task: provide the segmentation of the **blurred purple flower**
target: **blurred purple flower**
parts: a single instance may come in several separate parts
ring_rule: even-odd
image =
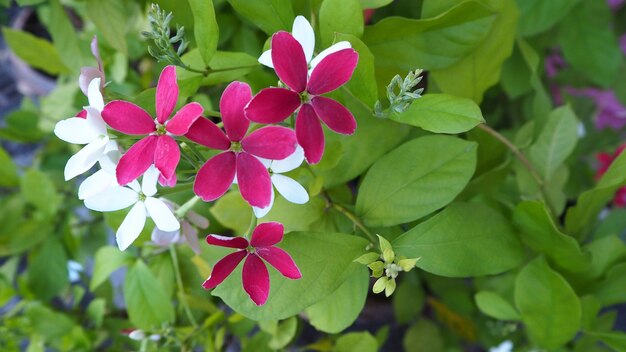
[[[612,10],[616,10],[620,8],[626,1],[626,0],[607,0],[607,2],[609,6]]]
[[[544,66],[548,78],[552,78],[556,76],[560,70],[567,66],[566,62],[560,53],[556,51],[552,51],[551,53],[546,56]]]
[[[626,107],[621,103],[612,90],[602,90],[595,88],[586,88],[582,89],[566,88],[566,91],[573,96],[582,96],[587,97],[593,100],[597,107],[597,112],[595,124],[598,129],[608,128],[619,129],[626,126]]]
[[[623,53],[626,55],[626,34],[624,34],[620,37],[619,42],[619,44]]]

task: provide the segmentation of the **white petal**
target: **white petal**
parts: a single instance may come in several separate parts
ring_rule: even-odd
[[[117,163],[121,157],[121,153],[117,150],[113,150],[106,152],[106,150],[110,144],[110,141],[105,148],[105,152],[98,161],[101,168],[109,173],[114,175],[116,172]]]
[[[310,73],[314,69],[317,64],[324,58],[330,54],[347,48],[351,48],[351,44],[349,42],[345,41],[341,41],[324,50],[320,53],[311,61],[310,66]]]
[[[268,159],[262,158],[255,156],[265,167],[265,168],[269,168],[272,164],[272,160]]]
[[[257,218],[261,218],[268,214],[272,207],[273,207],[275,196],[273,188],[272,189],[270,202],[268,206],[264,208],[253,207],[253,211],[255,215]]]
[[[157,168],[152,164],[146,171],[143,176],[141,185],[141,189],[144,194],[149,197],[153,196],[157,191],[156,185],[160,174]]]
[[[109,141],[105,149],[105,153],[107,153],[115,150],[116,151],[120,152],[118,151],[120,150],[118,145],[117,142],[113,141]]]
[[[119,249],[123,251],[129,247],[138,237],[143,229],[146,221],[146,208],[142,202],[137,202],[129,212],[116,233],[116,239]]]
[[[271,168],[274,173],[282,173],[290,171],[295,169],[301,165],[304,160],[304,152],[302,148],[298,145],[294,153],[282,160],[276,160],[271,163]]]
[[[303,48],[305,55],[307,63],[311,61],[315,46],[315,36],[314,31],[310,23],[305,17],[301,16],[297,16],[294,21],[292,29],[292,34],[295,39],[300,43]]]
[[[153,243],[159,246],[167,246],[174,243],[178,242],[180,235],[179,230],[169,231],[165,231],[158,229],[160,228],[155,227],[151,234],[151,239]]]
[[[185,239],[189,245],[196,254],[200,254],[201,252],[200,245],[198,237],[198,231],[193,227],[185,220],[182,224],[182,232]]]
[[[100,91],[101,78],[95,78],[89,83],[88,90],[88,97],[89,105],[99,111],[102,111],[104,107],[104,103],[102,95]]]
[[[303,204],[309,201],[309,197],[307,191],[299,183],[292,179],[286,176],[278,174],[273,174],[271,177],[273,185],[274,185],[279,193],[288,201],[297,204]]]
[[[85,107],[87,114],[86,119],[89,124],[93,130],[97,131],[99,135],[107,135],[107,126],[101,115],[101,112],[92,107]]]
[[[141,190],[141,187],[138,181],[136,180],[134,180],[127,185],[129,187],[137,193],[143,192]]]
[[[133,190],[127,187],[113,186],[106,190],[105,192],[101,192],[91,197],[85,198],[85,206],[90,209],[103,212],[110,211],[114,211],[126,208],[135,203],[139,200],[139,195]]]
[[[266,50],[268,51],[263,52],[261,56],[258,58],[258,62],[261,63],[261,64],[271,68],[274,68],[271,56],[271,50]]]
[[[86,119],[78,117],[66,119],[58,122],[55,126],[54,132],[57,137],[66,142],[74,144],[88,144],[100,136],[99,131],[92,126]]]
[[[109,188],[114,186],[118,186],[117,181],[115,175],[110,173],[105,170],[99,170],[88,177],[80,184],[78,192],[78,199],[83,200],[92,197],[99,193],[103,192]]]
[[[164,202],[158,199],[151,197],[147,197],[145,200],[145,206],[150,216],[153,220],[159,229],[165,231],[174,231],[180,229],[180,224],[178,220]]]
[[[102,155],[108,139],[107,137],[95,139],[84,147],[77,153],[68,160],[64,172],[64,176],[66,181],[71,179],[85,172],[95,165],[95,164]]]

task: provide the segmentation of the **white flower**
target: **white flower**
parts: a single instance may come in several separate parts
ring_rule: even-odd
[[[68,276],[69,280],[71,283],[78,282],[80,279],[80,273],[84,270],[83,266],[79,263],[73,260],[69,260],[67,263]]]
[[[70,158],[67,163],[64,172],[65,180],[71,179],[78,175],[83,173],[91,168],[104,153],[109,143],[106,124],[101,116],[101,112],[104,106],[103,98],[100,92],[100,78],[96,78],[89,83],[88,94],[89,106],[85,106],[86,118],[74,117],[60,121],[55,126],[54,132],[60,139],[73,144],[87,144],[81,150]]]
[[[201,253],[198,237],[198,231],[193,225],[200,228],[205,229],[210,225],[208,219],[191,210],[185,214],[184,218],[180,220],[181,228],[180,230],[168,231],[164,231],[156,227],[153,230],[151,236],[151,240],[153,244],[159,247],[168,247],[170,244],[187,242],[192,249],[197,254]],[[175,212],[180,206],[166,199],[162,199],[171,211]]]
[[[341,41],[324,50],[313,59],[313,55],[315,46],[315,33],[309,21],[304,16],[297,16],[294,21],[292,29],[292,36],[302,45],[306,60],[310,67],[309,74],[321,60],[330,54],[347,48],[351,48],[351,44],[347,41]],[[271,56],[271,49],[266,51],[259,57],[258,61],[267,67],[274,68]]]
[[[118,162],[121,157],[121,153],[116,148],[105,153],[99,160],[99,162],[101,169],[89,176],[80,184],[78,192],[78,197],[80,200],[84,200],[115,186],[118,186],[115,170]]]
[[[144,174],[142,179],[141,188],[136,180],[130,183],[127,187],[115,186],[108,189],[95,195],[85,199],[85,206],[90,209],[103,212],[114,211],[133,206],[116,232],[116,238],[118,246],[121,250],[125,250],[139,235],[144,228],[147,216],[152,218],[157,228],[164,231],[175,231],[180,228],[180,224],[172,212],[164,202],[157,198],[153,197],[157,191],[156,185],[159,176],[159,172],[153,164]]]
[[[270,171],[272,184],[281,195],[289,202],[297,204],[303,204],[309,201],[309,197],[307,191],[296,181],[291,178],[281,174],[296,169],[304,160],[304,151],[299,145],[293,154],[282,160],[276,160],[272,161],[263,159],[261,160]],[[253,207],[256,218],[263,218],[271,209],[274,202],[274,192],[272,187],[270,204],[264,208]]]
[[[499,345],[495,347],[490,348],[489,352],[511,352],[513,349],[513,344],[511,341],[507,340],[505,341],[504,341]]]

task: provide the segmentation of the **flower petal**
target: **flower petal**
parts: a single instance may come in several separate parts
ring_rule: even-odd
[[[207,119],[200,117],[192,124],[185,136],[192,141],[209,148],[221,150],[226,150],[230,148],[230,141],[223,131],[214,123]]]
[[[138,237],[143,229],[146,221],[146,210],[144,204],[141,202],[137,202],[131,209],[118,229],[116,233],[116,239],[119,249],[123,251],[129,247]]]
[[[262,258],[275,268],[284,276],[291,279],[300,279],[302,275],[299,269],[292,258],[287,252],[280,248],[276,247],[263,247],[256,251],[257,255]]]
[[[158,169],[152,164],[146,171],[143,175],[141,185],[141,191],[145,196],[150,197],[156,194],[157,190],[156,186],[160,173]]]
[[[101,111],[98,110],[90,106],[85,107],[86,114],[85,118],[90,125],[93,130],[97,131],[101,135],[107,135],[107,126],[101,115]]]
[[[313,54],[315,46],[315,34],[313,29],[311,25],[307,19],[300,15],[295,18],[292,29],[292,35],[302,46],[307,63],[311,61]]]
[[[205,201],[212,201],[222,196],[230,187],[235,176],[237,166],[236,157],[233,152],[225,152],[215,156],[207,161],[200,169],[197,174],[194,184],[194,193]]]
[[[307,192],[305,188],[297,182],[291,178],[283,175],[277,174],[273,174],[271,177],[273,185],[282,196],[288,201],[292,203],[299,204],[304,204],[309,201],[309,197]]]
[[[318,117],[332,130],[338,133],[349,135],[353,134],[357,126],[356,120],[350,111],[340,103],[330,98],[320,96],[316,96],[310,101]]]
[[[290,34],[283,31],[279,31],[273,35],[271,45],[271,52],[273,65],[277,75],[287,86],[298,93],[304,91],[307,85],[308,71],[308,64],[301,44]]]
[[[266,222],[258,225],[254,230],[251,236],[250,244],[255,248],[272,246],[280,242],[283,238],[284,230],[284,225],[278,222]]]
[[[178,85],[176,79],[176,71],[175,66],[169,65],[164,68],[160,75],[156,90],[156,108],[157,120],[161,125],[165,122],[175,108],[179,93]]]
[[[79,86],[82,92],[86,96],[88,96],[88,89],[90,82],[97,78],[104,79],[104,74],[96,67],[83,67],[80,69],[79,82]]]
[[[175,173],[178,164],[180,160],[180,152],[179,147],[175,140],[172,137],[165,135],[158,137],[154,157],[154,164],[161,174],[166,180],[170,180]]]
[[[239,188],[242,196],[250,205],[263,208],[269,205],[271,196],[272,188],[270,176],[267,170],[259,160],[250,154],[243,152],[237,155],[237,176]]]
[[[269,295],[270,283],[268,270],[262,260],[256,254],[249,254],[244,263],[242,275],[243,287],[246,292],[257,306],[265,304]]]
[[[94,166],[97,161],[101,157],[108,142],[108,137],[101,137],[94,140],[81,149],[81,150],[70,158],[67,163],[64,170],[64,176],[66,181],[71,179],[85,172]]]
[[[304,151],[301,146],[297,145],[295,152],[290,155],[286,158],[281,160],[276,160],[272,161],[271,166],[270,164],[271,170],[275,173],[283,173],[294,170],[301,165],[304,160]]]
[[[115,99],[107,104],[102,111],[102,117],[106,123],[114,129],[127,134],[134,135],[139,135],[148,134],[156,130],[156,126],[150,115],[142,108],[132,103]]]
[[[350,42],[346,41],[343,41],[336,43],[319,53],[316,57],[311,60],[310,65],[310,72],[312,72],[315,67],[319,64],[319,62],[327,56],[333,53],[344,49],[351,48],[351,46]]]
[[[244,249],[248,247],[249,243],[247,239],[243,237],[231,237],[211,234],[206,237],[206,241],[209,245],[213,245],[223,247],[231,248]]]
[[[299,95],[291,90],[284,88],[269,87],[262,90],[254,96],[245,109],[246,118],[254,122],[267,124],[274,123],[278,123],[284,120],[292,114],[300,106],[301,102]]]
[[[271,54],[271,50],[266,50],[268,51],[263,52],[261,56],[258,58],[258,62],[268,67],[273,68],[274,68],[272,61]]]
[[[94,128],[86,118],[74,117],[59,121],[55,126],[54,132],[57,137],[66,142],[74,144],[87,144],[97,138],[100,134],[98,130]]]
[[[166,128],[168,132],[174,135],[182,135],[186,134],[189,130],[192,124],[200,117],[203,112],[203,107],[199,103],[193,102],[188,104],[187,104],[180,109],[176,113],[172,119],[167,123]]]
[[[194,211],[191,210],[187,212],[186,217],[187,220],[194,225],[202,229],[206,229],[209,225],[209,220],[205,217],[199,214]]]
[[[151,233],[151,241],[155,244],[159,246],[164,247],[168,246],[179,241],[180,237],[180,230],[169,231],[165,231],[161,230],[156,226]]]
[[[116,171],[117,180],[120,185],[125,185],[136,179],[141,175],[153,164],[155,151],[157,144],[158,136],[149,136],[140,140],[130,147],[128,150],[120,159],[117,166]]]
[[[158,180],[159,184],[165,187],[173,187],[175,186],[177,182],[177,178],[176,173],[173,173],[171,177],[168,179],[162,176],[164,175],[160,174]]]
[[[95,78],[89,83],[87,95],[88,97],[89,106],[94,108],[99,111],[102,111],[104,107],[104,101],[100,90],[102,78],[99,77]]]
[[[182,232],[184,239],[189,245],[195,254],[199,255],[201,252],[200,244],[198,238],[198,230],[193,227],[189,222],[183,221],[181,225],[182,227]]]
[[[252,207],[255,215],[257,219],[262,218],[268,214],[271,210],[273,206],[275,198],[275,196],[273,188],[272,188],[271,192],[271,196],[269,205],[263,208],[256,207]]]
[[[138,193],[131,189],[126,187],[114,186],[103,192],[101,192],[91,197],[85,199],[85,206],[89,209],[102,212],[116,211],[119,210],[124,209],[136,203],[139,199]]]
[[[227,86],[222,95],[220,101],[220,110],[226,133],[231,141],[240,141],[245,135],[251,122],[245,117],[244,109],[252,98],[252,93],[249,85],[245,83],[234,81]]]
[[[307,87],[307,91],[314,95],[318,95],[330,92],[338,88],[350,79],[358,62],[358,53],[354,50],[350,48],[341,50],[331,54],[322,59],[312,72]]]
[[[241,143],[243,150],[253,155],[263,158],[275,160],[284,159],[295,152],[297,143],[294,131],[288,128],[280,126],[267,126],[254,131],[243,139]]]
[[[104,191],[113,186],[117,186],[115,175],[101,169],[96,172],[88,177],[80,184],[78,192],[78,198],[81,200],[92,197],[97,194]]]
[[[157,228],[164,231],[174,231],[180,229],[180,224],[178,220],[164,202],[156,198],[152,197],[147,197],[144,202],[147,212],[154,222]]]
[[[232,272],[237,266],[247,255],[247,251],[237,251],[226,256],[217,262],[214,266],[208,279],[204,282],[202,286],[206,289],[210,289],[214,288],[225,280]]]
[[[310,164],[316,164],[321,160],[324,150],[324,135],[322,126],[313,108],[309,104],[305,104],[301,107],[296,120],[296,134],[298,143],[304,150],[306,160]]]

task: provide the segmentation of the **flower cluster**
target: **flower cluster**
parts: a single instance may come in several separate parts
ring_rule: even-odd
[[[323,95],[339,88],[350,79],[357,65],[358,55],[348,42],[340,42],[314,56],[315,40],[313,28],[303,16],[297,16],[291,33],[280,31],[271,37],[271,49],[260,55],[259,62],[274,69],[280,81],[278,86],[263,89],[255,95],[247,83],[234,81],[225,88],[219,102],[223,128],[208,118],[203,117],[204,109],[198,102],[190,102],[178,109],[179,93],[175,66],[166,66],[161,73],[156,87],[155,116],[131,102],[116,99],[105,104],[102,94],[105,86],[105,76],[95,37],[91,47],[99,67],[83,68],[79,81],[90,103],[76,116],[58,123],[54,131],[58,137],[70,143],[87,145],[68,161],[65,170],[66,181],[90,170],[98,162],[100,169],[85,179],[79,187],[79,197],[89,209],[104,212],[131,208],[115,235],[119,248],[124,251],[139,237],[149,216],[156,226],[152,234],[152,245],[164,246],[181,241],[181,229],[185,240],[198,252],[196,227],[207,228],[209,223],[197,214],[187,219],[188,207],[181,207],[160,196],[157,185],[173,188],[178,183],[177,172],[181,158],[181,145],[190,141],[200,146],[220,151],[198,168],[193,183],[193,192],[205,202],[216,201],[236,183],[242,197],[253,209],[256,217],[264,217],[274,204],[274,188],[288,201],[299,204],[306,203],[309,199],[306,189],[293,179],[281,174],[299,167],[305,160],[312,165],[320,161],[324,151],[324,134],[322,122],[332,131],[348,135],[354,133],[357,123],[351,112],[340,103]],[[209,235],[206,240],[209,244],[239,249],[215,264],[214,270],[203,286],[209,290],[222,282],[244,258],[243,288],[257,305],[265,304],[269,293],[269,276],[264,260],[289,279],[301,278],[300,271],[289,254],[275,245],[282,240],[284,229],[280,223],[264,223],[255,228],[250,238]],[[295,131],[284,121],[295,115]],[[124,151],[125,141],[135,142]]]

